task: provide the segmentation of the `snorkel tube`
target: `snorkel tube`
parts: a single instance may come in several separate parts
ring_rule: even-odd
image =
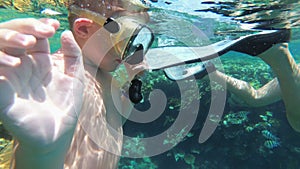
[[[142,81],[138,79],[137,75],[131,82],[128,90],[129,98],[132,103],[136,104],[140,103],[143,99],[142,90]],[[150,8],[144,4],[139,0],[122,0],[122,6],[127,10],[131,12],[145,12]]]

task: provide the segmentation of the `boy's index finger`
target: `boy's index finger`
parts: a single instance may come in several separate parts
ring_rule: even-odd
[[[59,28],[60,24],[60,22],[58,20],[49,18],[42,18],[38,20],[45,24],[51,26],[56,30]]]
[[[0,29],[0,49],[9,48],[25,49],[30,48],[34,46],[37,40],[34,36],[26,34],[20,33],[20,32],[9,29]]]
[[[44,19],[45,20],[40,20],[32,18],[22,18],[20,19],[15,19],[0,23],[0,29],[7,29],[19,32],[21,33],[35,36],[37,38],[46,38],[50,37],[54,35],[56,30],[59,26],[59,24],[58,24],[53,21]]]

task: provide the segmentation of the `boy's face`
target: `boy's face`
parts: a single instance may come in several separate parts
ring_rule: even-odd
[[[122,62],[121,55],[117,53],[114,49],[114,46],[110,39],[110,33],[108,32],[100,26],[96,24],[95,23],[95,28],[91,32],[89,37],[82,48],[83,54],[84,57],[94,66],[99,68],[103,71],[105,71],[110,72],[115,70]]]
[[[126,47],[121,45],[123,41],[122,40],[114,41],[113,42],[114,38],[119,37],[118,33],[114,34],[110,32],[102,26],[92,20],[89,21],[85,20],[80,24],[79,24],[80,20],[79,20],[74,22],[74,30],[77,24],[82,26],[76,29],[79,31],[74,31],[76,35],[82,38],[76,38],[82,49],[85,60],[88,60],[87,64],[90,64],[95,67],[97,67],[104,71],[110,72],[115,70],[122,62],[122,56],[125,54],[121,51]],[[130,16],[134,19],[142,23],[148,21],[148,15],[146,12],[140,13],[130,13],[124,10],[119,8],[119,9],[114,11],[111,15],[114,19],[118,20],[119,17],[120,21],[124,16]],[[121,37],[124,39],[131,38],[132,34],[128,33],[127,37]],[[122,49],[116,50],[115,46],[117,46]],[[121,25],[130,27],[132,25]],[[82,33],[85,33],[85,36],[81,36]]]

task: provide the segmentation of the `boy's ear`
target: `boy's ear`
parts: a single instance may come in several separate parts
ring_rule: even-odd
[[[73,31],[76,35],[77,37],[84,38],[89,38],[90,35],[89,34],[91,33],[91,29],[93,26],[93,21],[89,19],[85,18],[79,18],[75,20],[73,24]]]

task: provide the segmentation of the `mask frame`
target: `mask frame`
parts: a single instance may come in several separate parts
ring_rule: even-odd
[[[151,46],[154,40],[154,36],[152,31],[149,27],[145,25],[140,23],[137,18],[130,16],[122,16],[117,18],[109,17],[105,17],[95,12],[82,8],[78,7],[72,4],[69,8],[70,13],[77,15],[77,16],[87,18],[92,20],[98,24],[104,27],[110,34],[111,40],[115,50],[117,54],[121,55],[121,59],[131,65],[139,64],[143,59],[148,50]]]

